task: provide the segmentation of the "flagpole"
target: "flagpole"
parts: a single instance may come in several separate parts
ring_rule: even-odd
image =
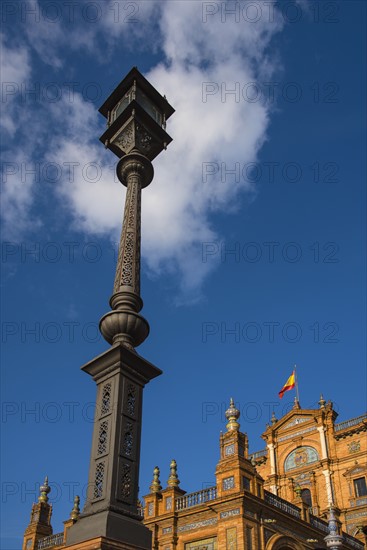
[[[297,368],[296,363],[294,366],[295,378],[296,396],[298,403],[300,402],[299,397],[298,377],[297,374]]]

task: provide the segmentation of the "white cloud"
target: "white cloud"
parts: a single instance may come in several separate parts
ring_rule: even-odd
[[[17,101],[21,97],[22,87],[31,75],[31,68],[29,55],[26,48],[20,46],[13,48],[7,47],[5,43],[5,37],[1,32],[0,37],[0,58],[2,115],[0,119],[0,127],[4,130],[12,137],[15,133],[19,122],[17,118],[18,105]]]
[[[220,14],[203,22],[202,3],[193,1],[141,3],[148,15],[136,29],[135,36],[143,31],[149,33],[159,25],[164,60],[150,71],[148,77],[161,93],[166,95],[176,112],[169,121],[167,130],[174,140],[167,150],[154,161],[155,178],[151,186],[143,192],[143,254],[151,273],[169,273],[179,278],[180,301],[191,301],[199,296],[202,283],[212,267],[201,260],[201,243],[220,239],[211,216],[215,211],[232,211],[238,207],[239,199],[244,192],[253,193],[252,187],[242,179],[236,182],[231,176],[223,183],[219,173],[202,181],[203,163],[224,163],[229,170],[237,163],[243,164],[255,161],[266,136],[270,115],[270,106],[260,101],[254,102],[246,101],[241,93],[244,86],[251,82],[266,81],[278,67],[277,54],[268,52],[271,39],[282,27],[281,17],[276,16],[273,22],[264,16],[254,23],[242,20],[237,24],[232,17],[223,23]],[[73,183],[67,170],[57,192],[68,206],[76,227],[88,234],[106,234],[117,240],[121,224],[123,208],[123,187],[115,181],[111,166],[118,160],[95,141],[100,132],[100,117],[93,107],[76,94],[74,103],[61,102],[48,106],[48,115],[53,122],[55,146],[51,144],[46,160],[60,163],[75,163]],[[98,32],[104,32],[115,38],[117,46],[121,29],[117,26],[111,15],[99,25]],[[85,167],[93,161],[102,168],[102,180],[92,181],[93,173],[86,178]],[[204,82],[211,83],[216,92],[203,102],[202,91]],[[220,92],[236,88],[240,90],[240,96],[224,95]],[[43,46],[47,47],[48,33],[43,33]],[[56,49],[53,55],[60,57],[62,53]],[[133,44],[139,49],[139,38]]]
[[[33,166],[31,155],[24,151],[20,151],[11,157],[4,156],[2,176],[2,183],[1,206],[3,228],[3,237],[14,242],[25,235],[30,227],[34,230],[41,225],[41,221],[38,216],[33,216],[31,211],[34,200],[34,192],[35,176],[25,175],[24,167],[28,166]]]
[[[2,158],[2,170],[1,208],[3,228],[3,237],[10,240],[15,240],[24,235],[31,225],[36,229],[42,223],[38,217],[32,217],[31,210],[34,199],[34,186],[36,175],[26,174],[26,168],[34,165],[32,158],[34,149],[37,145],[37,138],[35,137],[13,151],[8,147],[13,137],[20,139],[31,118],[23,103],[22,98],[23,88],[31,75],[31,61],[27,49],[23,46],[8,47],[5,43],[5,37],[2,33],[0,37],[1,67],[2,115],[0,119],[0,125],[2,133],[2,143],[4,150]],[[33,130],[36,136],[39,125],[34,120]]]
[[[144,50],[144,43],[150,38],[154,43],[155,29],[152,22],[157,20],[157,14],[159,10],[159,0],[146,0],[128,3],[124,0],[101,0],[93,2],[89,0],[81,0],[77,2],[43,3],[38,0],[24,0],[20,8],[22,15],[24,33],[28,40],[30,46],[44,63],[57,70],[65,69],[65,50],[71,50],[76,54],[92,53],[100,63],[106,63],[109,55],[118,43],[123,44],[124,48],[132,50],[136,45],[135,41],[140,41],[140,48]]]

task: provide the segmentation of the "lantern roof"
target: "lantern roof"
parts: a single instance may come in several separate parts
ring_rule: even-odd
[[[151,100],[160,111],[165,114],[166,121],[176,110],[168,103],[167,99],[160,94],[139,71],[137,67],[133,67],[130,71],[114,90],[99,109],[100,113],[107,118],[108,116],[108,112],[114,108],[118,102],[130,89],[132,87],[135,79],[138,88],[142,90],[145,95],[151,99]]]

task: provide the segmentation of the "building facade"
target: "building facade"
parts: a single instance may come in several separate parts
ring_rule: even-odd
[[[232,403],[226,414],[229,419],[226,433],[220,435],[220,458],[216,470],[216,486],[187,495],[179,486],[175,463],[171,464],[171,472],[166,488],[162,490],[156,467],[150,493],[145,498],[145,524],[153,531],[153,549],[174,550],[213,550],[217,549],[238,550],[271,550],[281,548],[325,548],[328,542],[324,540],[329,531],[330,509],[336,515],[343,547],[363,548],[366,541],[367,526],[366,457],[366,443],[367,415],[335,425],[336,414],[331,404],[321,399],[318,410],[303,410],[296,399],[293,409],[279,421],[274,417],[262,436],[267,444],[267,449],[248,455],[248,437],[239,430],[238,413]]]
[[[362,526],[367,526],[367,415],[336,424],[337,415],[331,402],[326,403],[321,396],[318,409],[301,409],[297,400],[291,411],[278,421],[273,415],[271,424],[262,435],[266,443],[266,449],[252,455],[258,472],[264,480],[264,488],[277,496],[292,502],[299,491],[314,515],[324,517],[331,504],[340,510],[340,520],[345,531],[352,535],[359,536]]]
[[[216,470],[216,486],[188,494],[180,487],[176,462],[172,460],[166,488],[162,488],[159,468],[155,467],[149,493],[145,496],[141,514],[142,521],[152,534],[152,550],[303,550],[320,548],[364,550],[367,540],[367,497],[365,490],[367,473],[365,462],[367,417],[363,416],[338,424],[334,422],[337,415],[331,404],[321,399],[319,409],[301,409],[297,400],[292,410],[279,420],[273,418],[263,435],[268,447],[264,451],[248,454],[248,436],[240,431],[239,414],[232,400],[226,415],[228,420],[227,431],[220,435],[220,456]],[[49,487],[47,481],[41,488],[39,503],[33,505],[30,523],[25,532],[23,550],[57,550],[68,547],[68,530],[80,519],[79,500],[77,496],[70,517],[64,524],[63,533],[52,534],[51,519],[52,510],[48,500]],[[111,540],[103,542],[101,537],[100,547],[107,550],[121,547],[112,545]],[[74,548],[89,548],[87,540]],[[127,545],[120,548],[134,548]]]

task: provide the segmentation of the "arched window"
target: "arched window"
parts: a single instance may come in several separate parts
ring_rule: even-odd
[[[318,461],[319,459],[317,451],[313,447],[304,446],[296,449],[289,454],[285,460],[284,465],[284,470],[286,471],[302,467],[308,464],[310,464]]]
[[[309,489],[305,488],[306,489],[303,489],[301,493],[301,497],[304,503],[305,503],[310,507],[312,507],[312,500],[311,493]]]

